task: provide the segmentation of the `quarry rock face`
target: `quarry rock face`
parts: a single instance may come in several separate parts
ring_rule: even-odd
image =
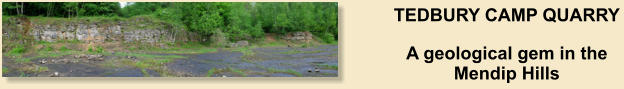
[[[313,39],[313,35],[309,32],[305,31],[306,32],[300,31],[302,32],[295,32],[287,33],[283,38],[290,41],[297,42],[303,42],[307,43],[311,40]]]
[[[187,36],[187,35],[195,35],[188,32],[183,29],[175,29],[168,24],[158,23],[156,24],[147,22],[132,22],[134,21],[127,22],[121,21],[102,23],[95,22],[73,21],[61,22],[63,21],[57,21],[53,23],[31,23],[25,24],[18,21],[14,21],[9,23],[4,23],[3,26],[16,26],[16,28],[3,28],[3,31],[8,32],[19,32],[16,30],[28,31],[25,33],[34,38],[34,40],[52,42],[63,40],[78,40],[84,42],[97,42],[95,43],[117,41],[122,42],[135,42],[146,43],[163,42],[188,41],[192,41],[197,40]],[[151,28],[144,27],[149,24]],[[142,24],[135,24],[140,23]]]
[[[230,46],[228,47],[242,47],[249,46],[249,42],[245,40],[241,40],[243,41],[238,41],[235,43],[230,43]]]

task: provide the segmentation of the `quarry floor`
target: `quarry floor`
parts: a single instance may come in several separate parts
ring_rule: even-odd
[[[17,62],[18,59],[3,56],[2,65],[3,71],[2,76],[7,77],[338,77],[338,45],[319,45],[311,47],[288,47],[284,46],[272,47],[260,47],[250,48],[246,51],[235,50],[226,48],[216,48],[215,52],[191,54],[157,53],[146,53],[142,54],[124,53],[112,53],[105,55],[101,55],[95,54],[91,55],[87,55],[79,53],[74,53],[57,57],[33,58],[25,62]]]

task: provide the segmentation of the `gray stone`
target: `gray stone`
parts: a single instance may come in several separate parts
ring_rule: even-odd
[[[309,41],[313,39],[312,37],[314,36],[309,32],[305,31],[306,32],[291,32],[286,34],[283,38],[283,39],[288,40],[294,42],[302,42],[309,43]]]
[[[188,32],[185,29],[172,27],[171,24],[160,23],[156,24],[148,21],[143,21],[146,19],[137,19],[133,20],[108,23],[89,22],[79,21],[70,21],[66,22],[58,21],[50,21],[56,23],[42,23],[20,24],[26,21],[20,21],[20,19],[10,18],[16,20],[9,23],[3,23],[3,26],[15,26],[12,28],[3,28],[3,31],[9,33],[3,33],[7,38],[11,37],[8,35],[18,32],[26,27],[25,25],[31,25],[28,34],[32,36],[36,40],[52,42],[63,40],[77,40],[88,43],[93,42],[99,43],[107,41],[131,42],[150,43],[164,42],[187,41],[198,41],[202,37],[196,33]],[[146,26],[151,25],[156,26],[156,28],[141,28]],[[141,27],[134,23],[140,23]]]
[[[231,43],[229,44],[231,48],[232,47],[244,47],[249,46],[249,42],[245,40],[241,41],[237,41],[236,43]]]

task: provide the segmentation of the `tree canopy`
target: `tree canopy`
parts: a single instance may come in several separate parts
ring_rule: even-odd
[[[119,15],[120,8],[119,3],[115,2],[3,2],[3,15],[14,15],[35,16],[58,17],[65,17],[86,16],[115,16]]]
[[[155,17],[162,20],[183,25],[190,31],[198,33],[205,36],[209,36],[218,33],[224,33],[227,38],[232,41],[262,38],[265,33],[272,33],[281,34],[298,31],[308,31],[313,33],[323,41],[330,43],[336,42],[338,37],[338,4],[335,2],[133,2],[122,8],[119,3],[115,2],[3,2],[3,15],[26,16],[60,17],[69,18],[91,16],[110,16],[129,17],[143,15],[147,15]]]

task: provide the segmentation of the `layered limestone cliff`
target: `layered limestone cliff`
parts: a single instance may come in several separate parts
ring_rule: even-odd
[[[14,35],[29,36],[34,40],[52,42],[63,40],[78,40],[82,42],[112,42],[116,41],[121,42],[157,43],[158,42],[175,42],[180,41],[184,42],[189,41],[199,41],[199,36],[193,33],[188,32],[181,27],[176,27],[165,22],[154,21],[146,18],[133,18],[124,20],[106,19],[98,19],[96,20],[84,19],[52,18],[10,18],[3,23],[3,36],[10,39],[12,34]]]

